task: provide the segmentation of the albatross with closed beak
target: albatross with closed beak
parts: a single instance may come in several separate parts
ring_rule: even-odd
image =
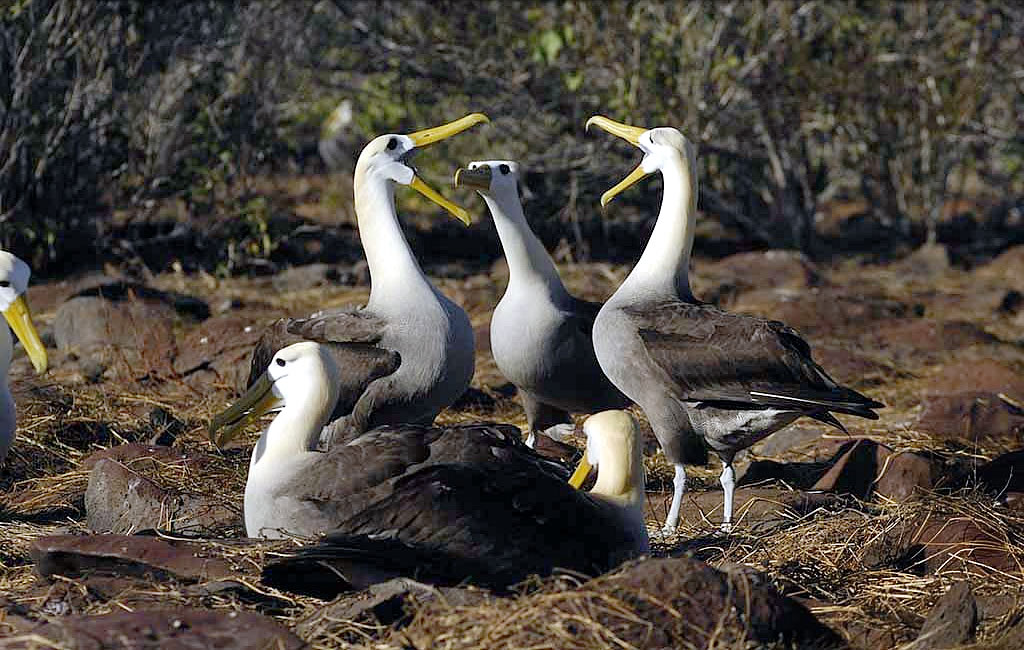
[[[475,113],[447,124],[409,134],[390,134],[377,137],[364,147],[357,162],[354,177],[354,193],[358,227],[371,278],[371,289],[367,306],[327,310],[305,319],[282,319],[265,333],[252,355],[249,385],[259,377],[276,351],[301,339],[325,343],[345,371],[340,377],[337,404],[320,440],[326,445],[337,443],[380,424],[429,423],[466,390],[474,372],[474,336],[466,311],[442,294],[425,276],[402,232],[395,209],[395,184],[411,186],[466,224],[471,221],[465,210],[442,197],[419,178],[410,160],[418,149],[452,136],[489,119],[481,113]]]
[[[455,185],[476,189],[486,202],[493,218],[509,266],[509,281],[505,292],[495,308],[490,325],[490,338],[493,357],[502,374],[517,387],[527,418],[530,441],[541,431],[557,439],[556,428],[572,422],[569,413],[587,413],[627,407],[631,402],[604,376],[595,356],[592,339],[593,322],[602,304],[577,299],[567,291],[550,256],[527,222],[519,195],[519,165],[512,161],[497,160],[474,162],[456,172]]]
[[[666,455],[675,468],[674,492],[664,531],[674,533],[685,486],[685,465],[702,441],[720,456],[724,466],[720,479],[725,495],[722,529],[731,528],[735,479],[732,465],[735,454],[804,415],[843,429],[833,412],[878,419],[873,410],[882,404],[836,382],[812,359],[810,347],[795,330],[780,322],[725,311],[694,298],[688,276],[697,201],[696,155],[694,145],[675,127],[644,129],[597,116],[586,122],[632,143],[644,153],[640,166],[601,197],[602,206],[646,176],[660,171],[664,180],[663,198],[655,228],[636,266],[598,314],[594,329],[595,351],[602,368],[614,384],[643,408]]]
[[[0,251],[0,311],[24,347],[37,373],[45,372],[48,365],[48,356],[34,325],[24,294],[27,288],[31,272],[27,264],[9,252]],[[16,428],[15,405],[8,384],[8,372],[13,354],[13,342],[10,328],[0,325],[0,465],[2,465],[13,442]]]
[[[236,435],[242,422],[269,411],[279,411],[254,447],[244,497],[245,526],[250,536],[281,537],[291,535],[311,537],[330,532],[326,544],[301,556],[361,562],[378,574],[405,574],[411,561],[425,562],[424,571],[445,580],[475,579],[486,584],[510,584],[532,573],[546,573],[559,566],[594,573],[648,547],[643,518],[644,489],[641,447],[630,414],[613,411],[591,416],[583,427],[588,436],[587,459],[599,468],[597,483],[590,493],[578,492],[551,463],[525,447],[512,426],[473,424],[443,428],[413,425],[380,427],[324,452],[315,449],[320,429],[333,410],[336,378],[342,371],[323,345],[304,341],[279,351],[248,393],[233,407],[210,422],[211,438],[221,445]]]

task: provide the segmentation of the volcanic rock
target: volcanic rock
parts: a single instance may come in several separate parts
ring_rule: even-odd
[[[908,646],[908,650],[928,650],[958,647],[964,645],[973,637],[978,621],[978,611],[977,604],[971,592],[970,584],[964,580],[953,585],[938,601],[928,616],[915,642]]]
[[[982,359],[967,361],[956,361],[942,367],[939,373],[922,382],[922,393],[927,394],[946,394],[975,392],[1002,393],[1019,402],[1024,401],[1024,376],[1000,362],[992,359]]]
[[[1008,436],[1019,438],[1024,434],[1024,411],[1007,399],[991,392],[970,391],[950,394],[930,394],[925,396],[922,402],[922,411],[916,424],[917,429],[944,440],[963,440],[975,445],[983,441]]]
[[[181,342],[173,366],[175,373],[185,376],[191,385],[209,384],[214,382],[231,386],[243,386],[250,370],[250,358],[253,350],[263,333],[267,323],[255,322],[253,318],[231,313],[208,319],[190,332]]]
[[[913,452],[896,452],[888,447],[869,440],[857,440],[846,444],[832,466],[810,489],[851,495],[866,500],[873,494],[896,501],[902,501],[912,496],[918,488],[926,490],[933,486],[934,480],[930,459]]]

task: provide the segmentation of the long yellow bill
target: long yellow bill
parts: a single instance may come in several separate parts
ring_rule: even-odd
[[[436,191],[425,183],[419,176],[414,176],[412,181],[409,186],[443,208],[467,226],[472,223],[469,213],[462,207],[446,199]]]
[[[638,145],[640,136],[647,131],[647,129],[630,125],[615,121],[603,116],[593,116],[586,122],[586,131],[593,125],[623,139],[634,145]],[[601,200],[602,207],[607,205],[615,196],[648,175],[639,165],[635,170],[619,183],[602,195]]]
[[[244,424],[249,421],[282,406],[284,402],[273,393],[273,382],[265,372],[234,404],[224,411],[212,418],[208,428],[210,439],[217,447],[222,447],[236,437]],[[218,436],[217,431],[224,429]]]
[[[421,130],[407,135],[417,147],[422,147],[453,136],[478,124],[490,122],[489,118],[482,113],[473,113],[452,122],[442,125]]]
[[[481,123],[487,123],[491,120],[482,113],[472,113],[450,123],[418,131],[407,135],[417,147],[423,147],[451,137]],[[414,176],[411,187],[447,211],[466,225],[471,225],[471,219],[468,212],[460,206],[446,199],[417,176]]]
[[[583,457],[575,471],[568,481],[571,486],[579,490],[580,488],[589,475],[592,467],[587,457],[586,453],[584,453]]]
[[[42,374],[48,369],[48,356],[32,320],[29,308],[24,296],[18,296],[3,314],[5,318],[24,347],[37,373]]]
[[[454,186],[458,187],[462,186],[485,191],[490,189],[492,178],[492,171],[490,167],[482,166],[472,170],[463,168],[459,168],[456,172],[454,178]]]

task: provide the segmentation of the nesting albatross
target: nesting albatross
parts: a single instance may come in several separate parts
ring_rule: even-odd
[[[684,466],[702,440],[722,459],[724,466],[720,479],[725,495],[722,529],[731,528],[735,479],[732,464],[735,454],[804,415],[843,429],[831,411],[877,420],[873,410],[884,405],[836,382],[812,359],[809,345],[793,329],[780,322],[727,312],[693,297],[688,277],[697,201],[696,156],[694,145],[674,127],[643,129],[596,116],[587,122],[640,147],[644,155],[639,167],[601,197],[602,205],[647,175],[661,171],[665,190],[655,228],[636,266],[598,314],[594,329],[595,351],[602,368],[614,384],[643,408],[665,453],[675,468],[673,500],[665,523],[665,532],[674,532],[685,485]]]
[[[249,386],[261,375],[275,351],[300,340],[318,341],[327,345],[345,371],[338,378],[340,389],[334,413],[320,439],[326,445],[337,443],[380,424],[429,423],[465,391],[474,373],[474,344],[472,327],[466,312],[433,286],[421,269],[402,232],[395,209],[394,193],[395,183],[412,187],[468,225],[467,212],[441,196],[418,177],[409,160],[419,148],[452,136],[489,119],[476,112],[448,124],[408,134],[390,134],[377,137],[364,147],[357,162],[354,177],[355,207],[359,231],[371,278],[371,289],[367,306],[327,310],[305,319],[283,319],[272,325],[261,339],[252,355]]]
[[[410,564],[423,565],[423,574],[457,582],[470,577],[484,584],[510,584],[530,574],[561,567],[591,572],[605,569],[627,556],[647,549],[647,537],[643,522],[643,467],[640,447],[631,416],[621,411],[604,412],[586,420],[588,462],[598,466],[598,481],[591,494],[576,491],[550,463],[524,446],[513,426],[474,424],[443,428],[412,425],[380,427],[324,452],[315,450],[320,429],[333,410],[337,374],[343,372],[325,347],[313,342],[299,342],[279,351],[250,391],[233,407],[210,422],[211,437],[221,445],[235,434],[241,421],[272,410],[280,410],[253,450],[244,503],[246,527],[249,536],[314,536],[331,531],[326,545],[303,553],[301,559],[364,563],[377,574],[418,572]],[[288,570],[285,577],[300,575]]]
[[[488,204],[510,269],[508,285],[492,316],[490,338],[493,357],[502,374],[517,387],[527,418],[530,441],[543,430],[557,439],[557,426],[572,422],[569,413],[587,413],[627,407],[631,402],[603,375],[594,353],[592,338],[593,322],[602,304],[577,299],[567,291],[550,256],[527,222],[519,196],[519,166],[513,161],[474,161],[456,172],[455,184],[476,189]]]
[[[27,264],[9,252],[0,251],[0,310],[24,347],[37,373],[45,373],[48,363],[47,354],[34,325],[24,296],[31,273]],[[15,404],[7,383],[7,376],[13,353],[13,341],[8,327],[0,325],[0,465],[2,465],[14,439],[16,424]]]

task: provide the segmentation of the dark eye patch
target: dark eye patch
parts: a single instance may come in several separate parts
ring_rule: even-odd
[[[510,173],[510,169],[509,165],[505,164],[501,164],[500,166],[499,164],[499,171],[504,175],[508,175],[506,174]]]
[[[8,288],[11,286],[11,282],[7,280],[0,280],[0,288]]]
[[[286,361],[282,359],[279,358],[275,360],[277,365],[282,367],[286,365]]]
[[[398,141],[397,138],[391,137],[393,138],[390,138],[387,144],[387,149],[392,150],[396,149],[398,145]]]

